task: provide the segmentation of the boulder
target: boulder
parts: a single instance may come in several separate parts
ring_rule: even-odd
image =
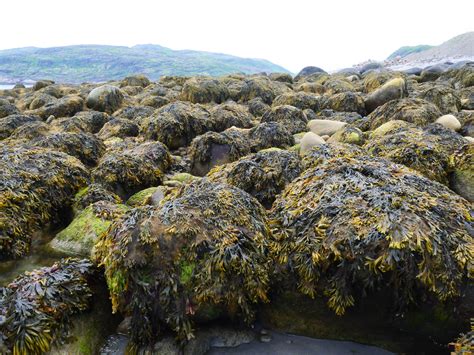
[[[120,84],[120,87],[135,86],[136,86],[144,88],[151,84],[150,80],[145,76],[143,75],[132,75],[134,76],[129,76],[123,79]]]
[[[309,109],[315,111],[319,111],[320,107],[320,97],[313,95],[309,93],[301,92],[290,92],[292,93],[287,93],[277,96],[274,100],[272,106],[274,107],[284,105],[290,105],[298,108],[302,110]]]
[[[113,137],[123,138],[128,137],[134,137],[138,136],[140,130],[138,125],[134,122],[128,119],[124,118],[113,118],[106,122],[97,135],[100,139],[105,140],[109,139]]]
[[[410,125],[405,127],[393,128],[382,135],[378,134],[372,135],[370,140],[363,147],[374,156],[387,158],[399,164],[403,164],[421,173],[428,178],[447,185],[448,183],[448,175],[450,168],[450,157],[454,152],[465,144],[464,139],[456,133],[441,126],[429,127],[429,129],[423,129]]]
[[[89,176],[88,171],[79,160],[64,153],[46,148],[2,145],[0,149],[0,184],[2,207],[0,211],[0,225],[2,229],[2,237],[0,241],[0,259],[23,256],[28,253],[33,233],[50,223],[57,222],[60,214],[66,212],[71,203],[74,193],[87,184]]]
[[[380,87],[373,92],[369,94],[365,100],[365,107],[368,113],[372,112],[378,107],[384,104],[389,101],[402,98],[407,96],[407,89],[405,80],[401,78],[395,78],[388,81]]]
[[[280,82],[292,84],[293,82],[293,78],[290,74],[286,73],[270,73],[269,76],[270,79],[274,81],[278,81]]]
[[[296,153],[278,149],[274,148],[263,150],[257,153],[248,155],[234,162],[214,167],[207,175],[208,179],[213,182],[224,183],[237,187],[247,192],[253,196],[264,206],[269,208],[278,194],[283,190],[286,185],[294,179],[301,173],[302,169],[301,161]]]
[[[216,79],[209,78],[203,77],[194,77],[189,79],[184,83],[181,94],[181,99],[184,101],[189,101],[193,103],[210,103],[208,102],[223,103],[231,96],[225,84]]]
[[[453,115],[449,114],[446,114],[436,119],[435,123],[441,124],[442,125],[447,128],[455,131],[459,131],[461,128],[461,124],[457,118]]]
[[[36,81],[32,88],[34,90],[32,91],[37,91],[50,85],[53,85],[55,82],[51,80],[40,80]]]
[[[370,122],[370,127],[372,130],[385,123],[392,120],[403,120],[407,122],[416,124],[418,126],[424,126],[435,121],[439,117],[442,115],[438,108],[433,104],[427,101],[421,99],[403,98],[405,99],[393,100],[388,102],[383,105],[378,107],[371,113],[367,116]]]
[[[312,120],[308,122],[307,126],[310,131],[320,136],[327,135],[331,136],[332,135],[337,131],[346,125],[347,125],[347,123],[333,120],[315,119],[317,120]]]
[[[266,104],[271,105],[275,97],[284,93],[292,91],[283,83],[279,82],[270,80],[267,76],[258,76],[247,79],[245,79],[238,95],[239,99],[245,102],[249,101],[255,98],[260,97]]]
[[[87,107],[94,110],[108,113],[112,113],[121,107],[122,103],[124,99],[124,96],[120,89],[114,86],[110,85],[103,85],[92,90],[88,95],[86,101]]]
[[[317,73],[322,73],[326,74],[326,71],[318,67],[314,66],[309,66],[304,68],[297,74],[297,75],[294,80],[295,80],[295,82],[307,76]]]
[[[122,203],[122,199],[114,193],[108,190],[103,186],[99,184],[93,183],[81,189],[75,194],[72,205],[75,216],[76,215],[87,207],[92,204],[100,201],[105,202],[109,202],[116,205]]]
[[[203,176],[207,174],[212,167],[231,162],[236,160],[250,153],[250,145],[246,138],[246,134],[235,128],[231,128],[220,133],[214,132],[208,132],[195,138],[190,145],[189,154],[191,161],[191,174],[198,176]]]
[[[446,86],[434,86],[434,87],[424,90],[418,97],[425,100],[435,104],[443,114],[448,114],[457,113],[461,109],[462,105],[461,101],[455,90],[450,87]]]
[[[276,122],[280,123],[288,129],[290,133],[295,134],[306,130],[307,120],[306,116],[301,109],[288,105],[283,105],[274,107],[273,107],[264,114],[261,119],[261,122]]]
[[[38,121],[38,117],[16,114],[18,115],[11,115],[4,117],[0,118],[0,140],[7,138],[19,127],[27,123]]]
[[[59,99],[49,102],[42,106],[34,110],[27,111],[27,113],[32,115],[36,115],[40,117],[44,120],[48,119],[50,116],[59,117],[67,117],[75,115],[78,112],[83,110],[84,102],[80,96],[74,95],[69,96],[65,96]]]
[[[299,153],[302,155],[306,154],[309,151],[315,146],[317,146],[322,145],[326,143],[324,139],[320,136],[312,132],[306,132],[301,139],[299,143],[300,147]]]
[[[251,143],[251,148],[252,152],[257,152],[263,149],[272,148],[272,147],[285,149],[290,147],[294,145],[294,139],[292,135],[288,129],[282,124],[277,122],[264,122],[249,130],[249,139]]]
[[[148,187],[160,185],[163,180],[164,172],[170,167],[171,159],[168,150],[165,145],[159,142],[147,142],[136,146],[119,151],[112,150],[104,155],[99,162],[98,166],[92,171],[92,178],[93,182],[100,183],[110,191],[114,192],[125,200],[133,194]]]
[[[362,115],[365,115],[366,111],[364,100],[361,94],[352,92],[343,92],[336,94],[332,95],[325,99],[322,106],[326,109],[331,109],[335,111],[344,112],[356,112]]]
[[[108,233],[103,235],[96,246],[97,261],[104,266],[114,312],[119,311],[125,316],[131,316],[131,344],[135,347],[152,344],[168,329],[173,330],[182,342],[193,337],[193,324],[199,319],[211,319],[220,314],[229,315],[250,322],[254,317],[254,303],[267,300],[267,291],[269,287],[269,264],[266,256],[268,239],[270,235],[265,211],[258,201],[242,190],[225,184],[218,184],[203,180],[184,187],[158,207],[143,207],[132,209],[113,224]],[[122,245],[128,245],[128,253],[122,252]]]
[[[17,107],[15,105],[8,103],[4,103],[6,104],[0,105],[0,118],[3,118],[12,115],[19,115],[21,114]]]
[[[247,103],[249,110],[250,113],[256,117],[262,117],[264,113],[270,109],[270,106],[264,102],[263,101],[260,97],[259,97],[252,99]]]
[[[421,82],[434,81],[440,77],[442,73],[446,71],[447,70],[449,66],[445,64],[438,64],[436,65],[429,66],[425,68],[424,68],[420,75],[420,77],[419,81]]]
[[[394,309],[405,309],[410,303],[430,299],[440,303],[462,296],[469,276],[469,264],[472,260],[472,233],[473,223],[470,211],[472,207],[468,201],[454,194],[444,185],[434,182],[407,168],[383,159],[364,156],[347,157],[323,159],[316,167],[308,168],[297,178],[290,183],[274,202],[270,215],[273,237],[279,248],[271,249],[282,268],[280,279],[284,278],[300,292],[311,297],[325,295],[328,307],[336,314],[341,315],[368,296],[382,291],[392,310],[387,316],[395,316]]]
[[[146,139],[153,140],[158,140],[166,145],[171,149],[177,149],[190,143],[195,137],[213,129],[213,125],[209,112],[201,106],[186,102],[176,102],[164,106],[156,111],[154,115],[145,120],[142,125],[142,130]]]
[[[449,178],[451,189],[469,201],[474,203],[474,142],[470,142],[458,150],[452,157],[452,171]]]
[[[233,126],[240,128],[250,128],[254,125],[252,125],[253,116],[251,115],[247,106],[238,104],[234,102],[229,102],[214,106],[209,109],[210,117],[212,126],[214,131],[220,132],[225,130]]]

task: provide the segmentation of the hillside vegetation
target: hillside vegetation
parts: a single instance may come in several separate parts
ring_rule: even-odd
[[[394,59],[398,57],[402,58],[414,53],[417,53],[425,51],[433,47],[434,46],[428,45],[418,45],[414,46],[405,46],[401,47],[391,54],[387,59]]]
[[[249,74],[261,72],[289,72],[284,68],[262,59],[251,59],[216,53],[185,50],[174,50],[157,45],[138,45],[133,47],[92,45],[71,46],[48,48],[40,48],[32,47],[4,50],[0,51],[0,82],[14,82],[28,80],[36,80],[46,78],[62,82],[77,83],[88,81],[97,82],[116,79],[129,75],[142,73],[154,80],[164,75],[208,75],[215,76],[239,72]]]

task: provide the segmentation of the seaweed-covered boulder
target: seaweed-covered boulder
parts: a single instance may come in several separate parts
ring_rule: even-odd
[[[167,148],[161,142],[146,142],[146,143],[120,151],[113,150],[105,154],[99,162],[98,166],[92,171],[92,178],[95,183],[103,184],[106,188],[115,193],[125,200],[131,195],[148,187],[160,185],[163,179],[164,173],[171,164],[171,159]]]
[[[270,106],[263,101],[260,97],[255,97],[257,98],[252,99],[249,101],[247,103],[249,110],[250,113],[256,117],[262,117],[264,113],[270,109]]]
[[[468,277],[472,277],[473,216],[469,202],[453,193],[445,186],[427,179],[410,169],[387,160],[358,156],[327,159],[315,167],[306,170],[290,184],[274,202],[271,213],[271,224],[275,240],[271,249],[277,259],[288,268],[289,276],[297,285],[299,291],[314,298],[318,292],[328,297],[328,307],[340,316],[366,294],[384,291],[392,306],[405,306],[412,301],[421,300],[425,294],[442,301],[460,296]]]
[[[296,107],[302,110],[310,109],[316,112],[320,110],[320,101],[321,101],[320,97],[306,92],[301,91],[299,92],[291,92],[280,95],[275,98],[272,104],[273,107],[278,106],[284,105],[288,105]]]
[[[320,136],[326,135],[330,136],[342,128],[347,125],[347,123],[338,121],[323,119],[316,119],[308,122],[307,126],[310,131]]]
[[[317,146],[322,145],[326,143],[324,139],[320,136],[312,132],[306,132],[301,138],[300,142],[299,143],[300,147],[299,152],[302,155],[306,154],[309,151],[315,146]]]
[[[389,101],[402,98],[407,96],[408,92],[406,83],[403,78],[398,77],[390,80],[385,83],[367,96],[365,100],[365,107],[368,113],[372,112],[378,107],[384,104]]]
[[[92,133],[98,133],[105,123],[109,121],[110,117],[109,115],[103,112],[93,111],[82,111],[77,113],[71,118],[66,121],[70,121],[69,122],[74,120],[79,122],[85,131]]]
[[[15,131],[15,129],[26,123],[38,121],[38,118],[33,116],[19,115],[12,115],[0,118],[0,140],[7,138]]]
[[[138,125],[134,122],[128,119],[124,118],[113,118],[105,123],[97,135],[100,139],[105,140],[109,139],[113,137],[123,138],[128,137],[134,137],[138,136],[140,130]]]
[[[307,120],[306,116],[302,110],[293,106],[286,105],[279,106],[273,107],[262,116],[261,122],[277,122],[283,125],[293,134],[301,132],[306,131]]]
[[[70,317],[75,314],[88,309],[92,294],[87,281],[92,272],[91,263],[85,260],[69,259],[64,259],[49,267],[45,267],[23,274],[5,287],[0,288],[0,343],[7,347],[8,353],[17,354],[44,354],[51,350],[52,346],[66,340],[69,335],[71,324]]]
[[[128,106],[120,109],[114,113],[114,117],[126,119],[133,121],[139,125],[144,122],[146,118],[152,116],[155,110],[153,107],[145,106]]]
[[[393,130],[381,135],[374,136],[363,146],[368,152],[375,156],[387,158],[396,163],[405,165],[421,173],[431,179],[447,185],[448,183],[448,174],[450,167],[450,157],[456,149],[458,149],[466,143],[461,136],[443,127],[432,127],[437,131],[424,130],[412,125]]]
[[[386,122],[393,120],[401,120],[415,124],[419,126],[423,126],[433,122],[442,115],[438,108],[433,104],[421,99],[405,98],[403,99],[390,101],[381,106],[377,107],[368,117],[371,129],[374,129]]]
[[[437,106],[441,113],[446,114],[457,113],[461,108],[461,101],[455,90],[448,86],[440,86],[438,85],[431,88],[427,89],[420,93],[418,97],[427,101],[431,102]]]
[[[400,77],[400,75],[402,74],[388,71],[371,71],[364,74],[362,83],[363,91],[366,93],[370,93],[376,90],[384,84],[394,78]]]
[[[198,176],[205,176],[209,170],[215,166],[231,162],[236,160],[250,153],[250,145],[245,134],[241,130],[232,128],[220,133],[214,132],[208,132],[195,138],[190,145],[189,154],[191,161],[191,174]]]
[[[302,79],[307,76],[314,74],[319,73],[327,74],[327,72],[320,68],[315,66],[307,66],[309,67],[304,67],[296,76],[293,80],[298,81]]]
[[[209,109],[210,116],[212,122],[213,130],[219,132],[223,131],[233,126],[240,128],[251,128],[252,124],[253,116],[251,115],[247,106],[241,105],[234,102],[227,102],[213,107]]]
[[[331,109],[335,111],[346,112],[356,112],[362,115],[364,115],[366,112],[364,100],[361,94],[352,92],[343,92],[336,94],[332,95],[324,100],[323,107],[327,109]]]
[[[434,81],[440,77],[448,68],[449,67],[445,64],[438,64],[430,66],[429,66],[423,69],[420,75],[419,81],[422,82]]]
[[[96,202],[103,201],[110,202],[114,204],[119,204],[123,202],[120,197],[114,193],[108,190],[103,186],[99,184],[92,183],[85,187],[81,189],[76,193],[74,197],[72,206],[75,214],[79,213],[81,211],[90,205]]]
[[[92,90],[88,95],[86,99],[86,105],[91,109],[102,112],[111,113],[117,110],[121,106],[124,99],[124,95],[120,89],[114,86],[108,85],[103,85]]]
[[[367,155],[365,151],[359,147],[355,145],[346,143],[332,142],[325,143],[327,144],[316,145],[310,150],[302,157],[302,162],[304,170],[317,167],[328,160],[338,158],[345,158],[356,157],[364,155]]]
[[[82,111],[84,104],[84,100],[79,96],[73,95],[61,97],[61,98],[52,102],[46,104],[38,109],[27,111],[27,113],[32,115],[36,115],[40,117],[45,120],[51,116],[58,117],[65,117],[72,116],[78,112]]]
[[[104,235],[96,246],[98,259],[104,266],[114,311],[119,310],[122,314],[131,316],[131,339],[134,344],[150,344],[167,327],[173,329],[181,340],[191,339],[193,331],[193,320],[206,314],[210,317],[220,312],[249,321],[254,317],[253,304],[267,300],[269,277],[269,261],[267,257],[267,242],[270,233],[266,220],[265,211],[258,201],[242,190],[228,185],[212,183],[204,180],[181,188],[175,195],[158,208],[144,207],[133,209],[113,224],[108,234]]]
[[[452,157],[452,171],[449,178],[450,180],[450,187],[457,193],[471,202],[474,202],[474,142],[469,144],[467,144],[457,151]]]
[[[290,75],[292,74],[284,73],[270,73],[269,76],[270,79],[274,81],[277,81],[292,84],[293,82],[293,77]]]
[[[301,162],[297,154],[293,152],[273,148],[268,150],[263,150],[257,153],[246,156],[235,162],[226,164],[213,168],[207,175],[210,181],[224,183],[235,186],[249,193],[265,206],[270,207],[277,195],[283,190],[285,186],[299,175],[302,170]]]
[[[465,64],[459,68],[455,68],[446,71],[440,75],[439,80],[442,81],[447,81],[453,86],[457,89],[466,88],[474,86],[474,63],[470,62]]]
[[[328,143],[336,142],[352,144],[359,145],[363,145],[365,141],[365,137],[363,132],[359,128],[348,125],[346,125],[337,131],[328,139]]]
[[[193,77],[185,81],[182,89],[181,96],[182,101],[189,101],[193,103],[210,103],[208,102],[222,103],[226,101],[230,96],[229,92],[225,84],[219,80],[205,77]]]
[[[280,82],[274,81],[265,76],[258,76],[246,79],[245,79],[242,86],[239,95],[239,97],[242,101],[246,102],[258,97],[260,97],[266,104],[271,105],[273,101],[277,96],[282,94],[286,92],[290,92],[290,89],[285,84]]]
[[[51,80],[43,79],[44,80],[40,80],[36,81],[32,88],[34,90],[32,91],[37,91],[50,85],[56,84],[55,83],[55,82]]]
[[[201,106],[185,102],[175,102],[162,107],[155,112],[156,113],[143,123],[142,128],[146,139],[157,140],[165,144],[171,149],[177,149],[190,143],[195,137],[204,133],[212,129],[212,123],[209,112]]]
[[[351,92],[349,93],[354,93],[356,90],[355,86],[351,83],[348,79],[340,77],[335,77],[333,76],[324,81],[323,85],[325,94],[329,96],[342,93]]]
[[[60,132],[56,133],[52,133],[32,140],[27,144],[40,147],[49,148],[54,150],[63,152],[79,159],[84,164],[87,166],[95,166],[101,157],[105,152],[105,146],[100,139],[91,134],[82,132],[78,133],[66,132]]]
[[[119,205],[106,201],[99,201],[90,205],[78,213],[69,225],[55,236],[49,245],[52,249],[68,255],[87,257],[88,258],[93,255],[94,250],[94,246],[99,236],[107,230],[114,220],[118,218],[126,212],[128,208],[124,205]]]
[[[58,216],[70,205],[72,197],[77,190],[87,184],[88,178],[88,172],[79,160],[64,153],[45,148],[1,145],[0,150],[0,211],[0,259],[8,257],[19,257],[24,255],[28,252],[33,232],[37,231],[48,223],[57,221]]]
[[[294,145],[295,141],[293,136],[290,132],[283,124],[276,122],[265,122],[256,126],[249,130],[249,139],[251,143],[251,150],[254,152],[260,151],[260,150],[273,147],[280,148],[288,148]]]
[[[160,108],[170,103],[170,98],[165,97],[161,96],[151,95],[147,95],[140,99],[140,104],[147,107],[156,108],[154,109]]]
[[[0,118],[6,117],[12,115],[19,115],[20,113],[20,112],[16,106],[12,104],[8,103],[5,103],[7,104],[0,105]]]
[[[51,104],[58,100],[57,99],[57,98],[51,95],[42,93],[37,93],[33,95],[32,94],[31,99],[28,97],[23,98],[23,100],[19,100],[20,109],[21,108],[32,110],[38,109],[48,104]],[[26,102],[27,103],[27,107],[25,107]]]
[[[133,75],[131,76],[126,77],[120,82],[120,87],[135,86],[141,87],[144,88],[151,84],[150,80],[145,76],[143,75]]]

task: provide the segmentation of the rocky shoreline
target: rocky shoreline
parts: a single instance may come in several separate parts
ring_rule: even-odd
[[[458,341],[457,349],[468,349],[469,319],[474,316],[474,206],[474,63],[436,65],[414,72],[389,70],[373,63],[331,74],[317,67],[307,67],[295,77],[284,73],[211,77],[162,77],[155,83],[140,74],[104,84],[65,85],[42,79],[33,86],[0,91],[0,269],[4,277],[0,286],[0,353],[97,353],[119,342],[131,353],[200,354],[240,353],[236,350],[214,350],[209,346],[215,339],[236,346],[235,337],[250,338],[241,353],[344,351],[446,353],[449,343]],[[284,333],[372,345],[382,349],[303,338],[290,339]]]

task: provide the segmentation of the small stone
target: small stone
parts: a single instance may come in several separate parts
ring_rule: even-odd
[[[272,338],[271,335],[267,334],[268,335],[261,335],[259,339],[261,343],[267,343],[271,342]]]
[[[320,136],[326,135],[330,135],[329,136],[333,134],[347,124],[346,122],[337,121],[331,120],[326,120],[316,119],[308,122],[308,127],[310,131]]]
[[[439,117],[435,122],[440,124],[447,128],[452,130],[457,131],[461,129],[461,124],[457,118],[453,115],[450,114]]]
[[[312,147],[325,144],[325,140],[323,138],[312,132],[307,132],[303,137],[300,142],[300,154],[304,154],[308,151],[311,150]]]

